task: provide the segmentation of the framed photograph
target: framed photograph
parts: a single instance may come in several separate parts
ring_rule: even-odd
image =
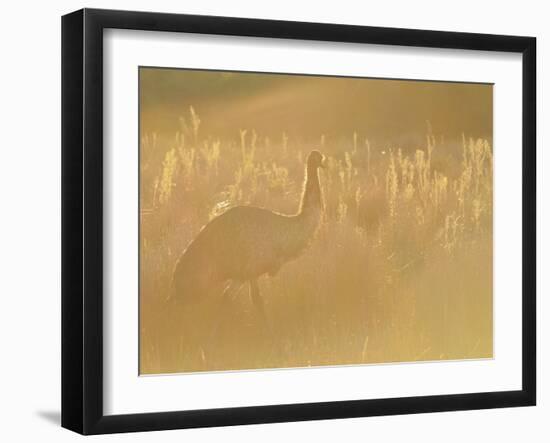
[[[62,17],[62,426],[83,434],[92,434],[536,405],[536,213],[535,78],[536,43],[535,38],[251,19],[83,9]]]

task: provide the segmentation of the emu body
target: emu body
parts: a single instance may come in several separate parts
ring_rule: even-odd
[[[249,281],[251,295],[256,305],[260,302],[257,278],[265,274],[274,276],[284,264],[300,255],[307,247],[313,238],[320,222],[322,206],[318,169],[323,166],[323,156],[317,151],[312,151],[307,158],[305,179],[300,208],[295,215],[284,215],[262,208],[247,206],[234,207],[206,224],[179,258],[174,269],[172,284],[173,288],[172,297],[184,303],[220,293],[227,282],[232,282],[234,287]]]

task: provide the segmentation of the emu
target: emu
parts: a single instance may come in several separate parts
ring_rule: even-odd
[[[258,278],[263,275],[275,276],[284,264],[297,257],[308,247],[317,230],[322,216],[322,198],[318,170],[325,167],[325,158],[319,151],[313,150],[307,157],[304,183],[300,205],[296,214],[290,215],[280,214],[263,208],[248,206],[238,206],[230,209],[206,224],[177,260],[173,273],[171,298],[180,303],[189,303],[197,299],[215,295],[223,292],[224,304],[231,293],[237,291],[248,281],[250,296],[255,307],[265,321],[264,305],[258,285]]]

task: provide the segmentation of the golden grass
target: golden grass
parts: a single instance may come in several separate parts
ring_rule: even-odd
[[[236,132],[235,137],[221,140],[200,133],[201,120],[193,108],[180,121],[181,130],[171,137],[141,134],[141,167],[140,372],[144,374],[195,371],[350,364],[492,357],[492,148],[487,140],[442,141],[429,133],[423,146],[406,152],[393,146],[374,146],[356,132],[341,138],[328,138],[321,134],[315,141],[292,140],[283,133],[276,141],[249,130]],[[260,278],[260,286],[270,323],[271,333],[261,324],[248,297],[248,287],[243,287],[221,315],[213,302],[198,304],[177,315],[167,312],[165,302],[174,261],[206,222],[234,205],[255,205],[286,213],[295,213],[299,203],[305,157],[312,148],[319,148],[328,158],[328,168],[321,173],[325,210],[322,224],[314,244],[298,259],[285,265],[277,276]]]

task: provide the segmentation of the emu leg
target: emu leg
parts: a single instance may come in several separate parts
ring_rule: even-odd
[[[253,279],[255,280],[250,280],[249,285],[249,290],[250,296],[258,314],[261,320],[266,327],[268,326],[267,317],[265,313],[265,308],[264,301],[261,296],[259,291],[259,287],[257,279]]]
[[[285,361],[284,350],[281,348],[280,343],[273,331],[271,323],[267,317],[265,310],[264,300],[260,294],[257,278],[249,281],[250,294],[252,301],[263,325],[266,337],[266,340],[270,347],[270,351],[273,357],[282,361]]]
[[[237,293],[244,283],[233,280],[227,284],[224,290],[219,303],[216,314],[214,332],[215,330],[216,335],[220,332],[223,322],[228,314],[231,303],[231,299],[235,293]]]
[[[218,305],[212,309],[212,329],[209,344],[210,351],[220,344],[220,339],[223,334],[223,328],[228,312],[230,312],[231,299],[234,294],[242,287],[243,283],[238,281],[232,280],[227,285],[224,290]],[[205,358],[203,350],[203,361]]]
[[[260,294],[259,287],[257,279],[249,281],[249,291],[252,302],[255,308],[259,318],[261,324],[264,329],[264,333],[269,341],[274,342],[274,338],[271,326],[266,314],[264,300]]]

